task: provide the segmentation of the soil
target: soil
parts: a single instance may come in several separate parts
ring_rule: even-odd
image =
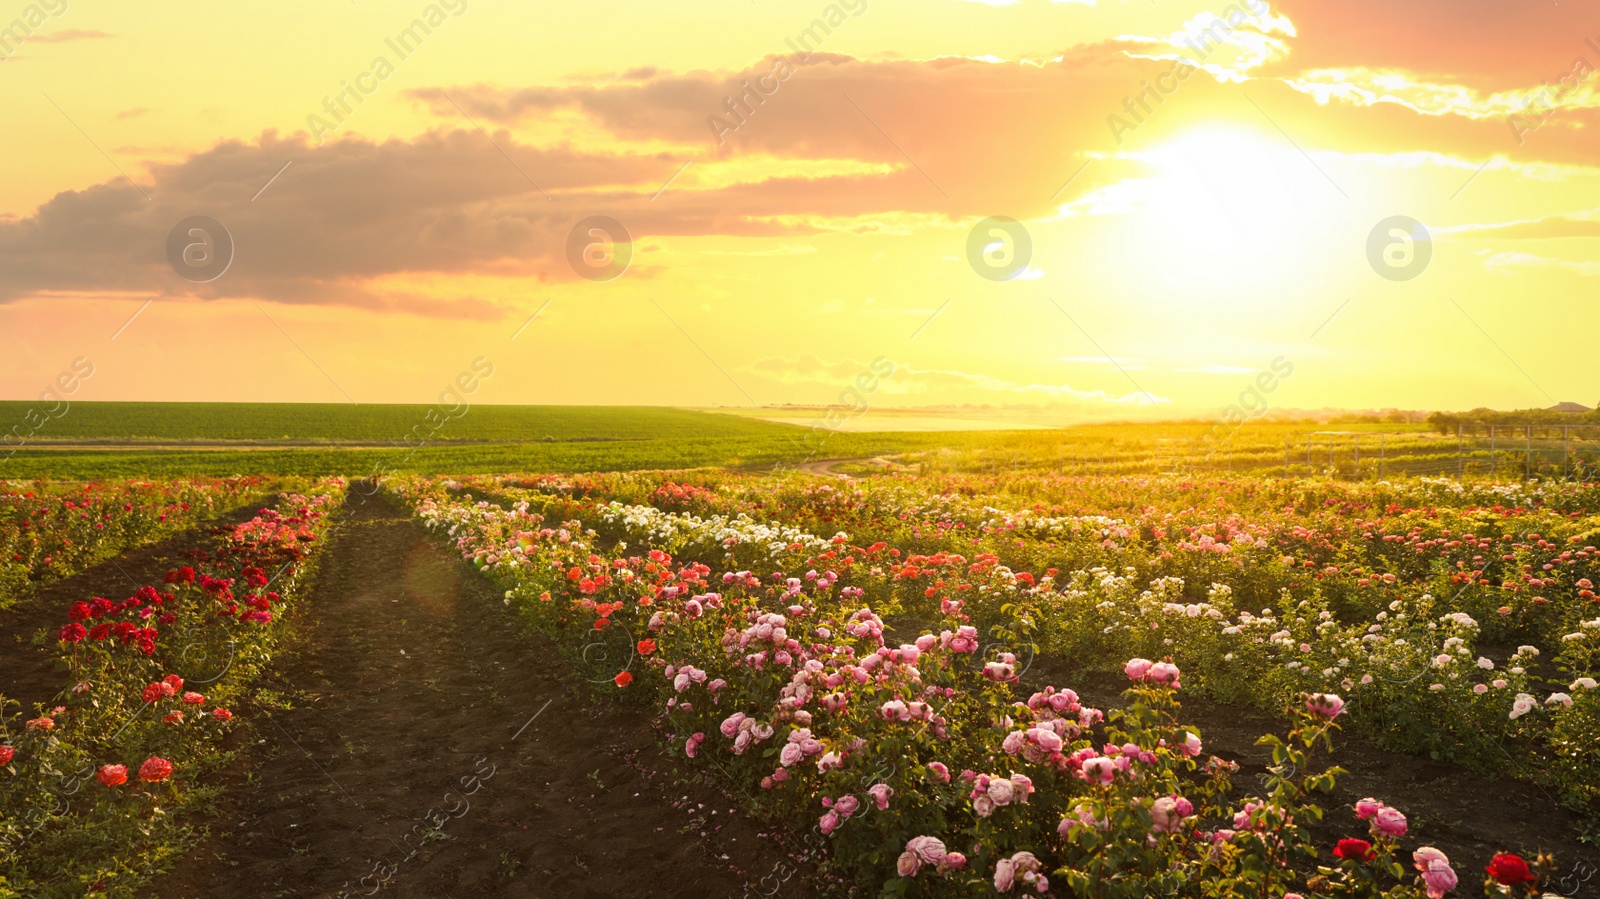
[[[136,547],[121,555],[99,563],[75,575],[38,587],[33,595],[0,612],[0,691],[8,699],[18,701],[30,718],[35,703],[45,703],[69,686],[51,638],[35,639],[42,633],[49,635],[67,622],[70,605],[99,595],[116,601],[131,595],[142,585],[160,585],[163,575],[184,552],[208,544],[208,535],[218,527],[236,525],[252,518],[263,505],[259,501],[229,511],[200,526]]]
[[[209,835],[149,892],[166,899],[221,896],[332,897],[340,894],[433,897],[591,896],[810,897],[812,887],[799,875],[779,884],[792,864],[782,845],[718,790],[679,781],[643,709],[620,700],[609,680],[592,689],[568,671],[557,651],[518,623],[482,578],[442,549],[402,508],[374,496],[333,539],[295,618],[296,633],[256,693],[263,700],[234,710],[251,731],[213,818]]]

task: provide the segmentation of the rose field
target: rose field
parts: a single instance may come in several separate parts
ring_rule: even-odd
[[[0,494],[0,545],[5,546],[4,717],[0,737],[0,896],[153,896],[561,895],[1221,897],[1579,895],[1600,862],[1600,487],[1558,480],[1503,484],[1160,475],[880,475],[858,479],[705,470],[597,474],[18,484]]]

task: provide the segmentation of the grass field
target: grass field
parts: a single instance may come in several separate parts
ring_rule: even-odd
[[[1516,477],[1540,474],[1591,479],[1600,445],[1595,440],[1537,436],[1531,440],[1443,435],[1423,424],[1250,421],[1238,427],[1211,421],[1084,425],[1055,429],[973,431],[969,419],[951,419],[950,430],[927,429],[937,416],[917,415],[915,429],[899,430],[897,410],[872,410],[831,431],[819,421],[790,425],[739,414],[651,407],[477,406],[452,414],[441,407],[420,405],[81,403],[0,457],[0,478],[23,479],[253,474],[312,476],[386,473],[459,474],[522,471],[570,472],[719,467],[751,470],[843,459],[829,470],[857,474],[891,465],[928,473],[984,473],[1054,471],[1089,474],[1207,471],[1286,475],[1324,474],[1360,480],[1413,475]],[[0,423],[25,413],[26,403],[0,403]]]
[[[763,436],[775,430],[764,422],[661,407],[537,406],[474,405],[454,408],[411,404],[366,404],[86,402],[73,404],[64,416],[51,420],[31,441],[39,444],[217,442],[306,444],[311,443],[383,445],[402,444],[408,435],[431,443],[568,441],[591,439],[633,440],[662,438]],[[37,403],[0,401],[0,423],[21,421]]]

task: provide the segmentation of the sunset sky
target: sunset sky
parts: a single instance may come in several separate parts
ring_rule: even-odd
[[[1214,412],[1282,357],[1294,368],[1270,398],[1274,406],[1434,409],[1600,402],[1594,347],[1600,292],[1600,2],[1471,0],[1209,3],[1180,0],[919,0],[524,3],[345,0],[204,6],[0,0],[0,70],[0,355],[0,398],[33,399],[80,356],[96,368],[74,399],[429,402],[480,355],[495,365],[480,402],[721,405],[831,402],[878,358],[893,362],[874,404],[1038,404],[1067,421]],[[191,215],[220,221],[235,243],[231,262],[215,281],[186,280],[168,260],[169,233]],[[631,264],[610,281],[581,277],[568,255],[574,226],[597,215],[619,221],[633,237]],[[1015,243],[973,229],[990,216],[1017,220],[1032,250],[1016,268]],[[1401,215],[1422,224],[1430,238],[1403,240],[1378,225]]]

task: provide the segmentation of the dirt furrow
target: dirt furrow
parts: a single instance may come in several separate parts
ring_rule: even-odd
[[[328,897],[342,894],[443,897],[524,896],[740,896],[785,859],[754,823],[702,789],[685,810],[682,797],[693,790],[676,785],[642,711],[607,699],[569,676],[554,649],[530,636],[475,574],[440,548],[397,506],[376,497],[358,512],[330,546],[298,615],[295,649],[281,656],[253,709],[245,709],[251,739],[206,840],[157,885],[155,894],[170,899],[219,896]],[[779,895],[804,896],[797,877]]]

